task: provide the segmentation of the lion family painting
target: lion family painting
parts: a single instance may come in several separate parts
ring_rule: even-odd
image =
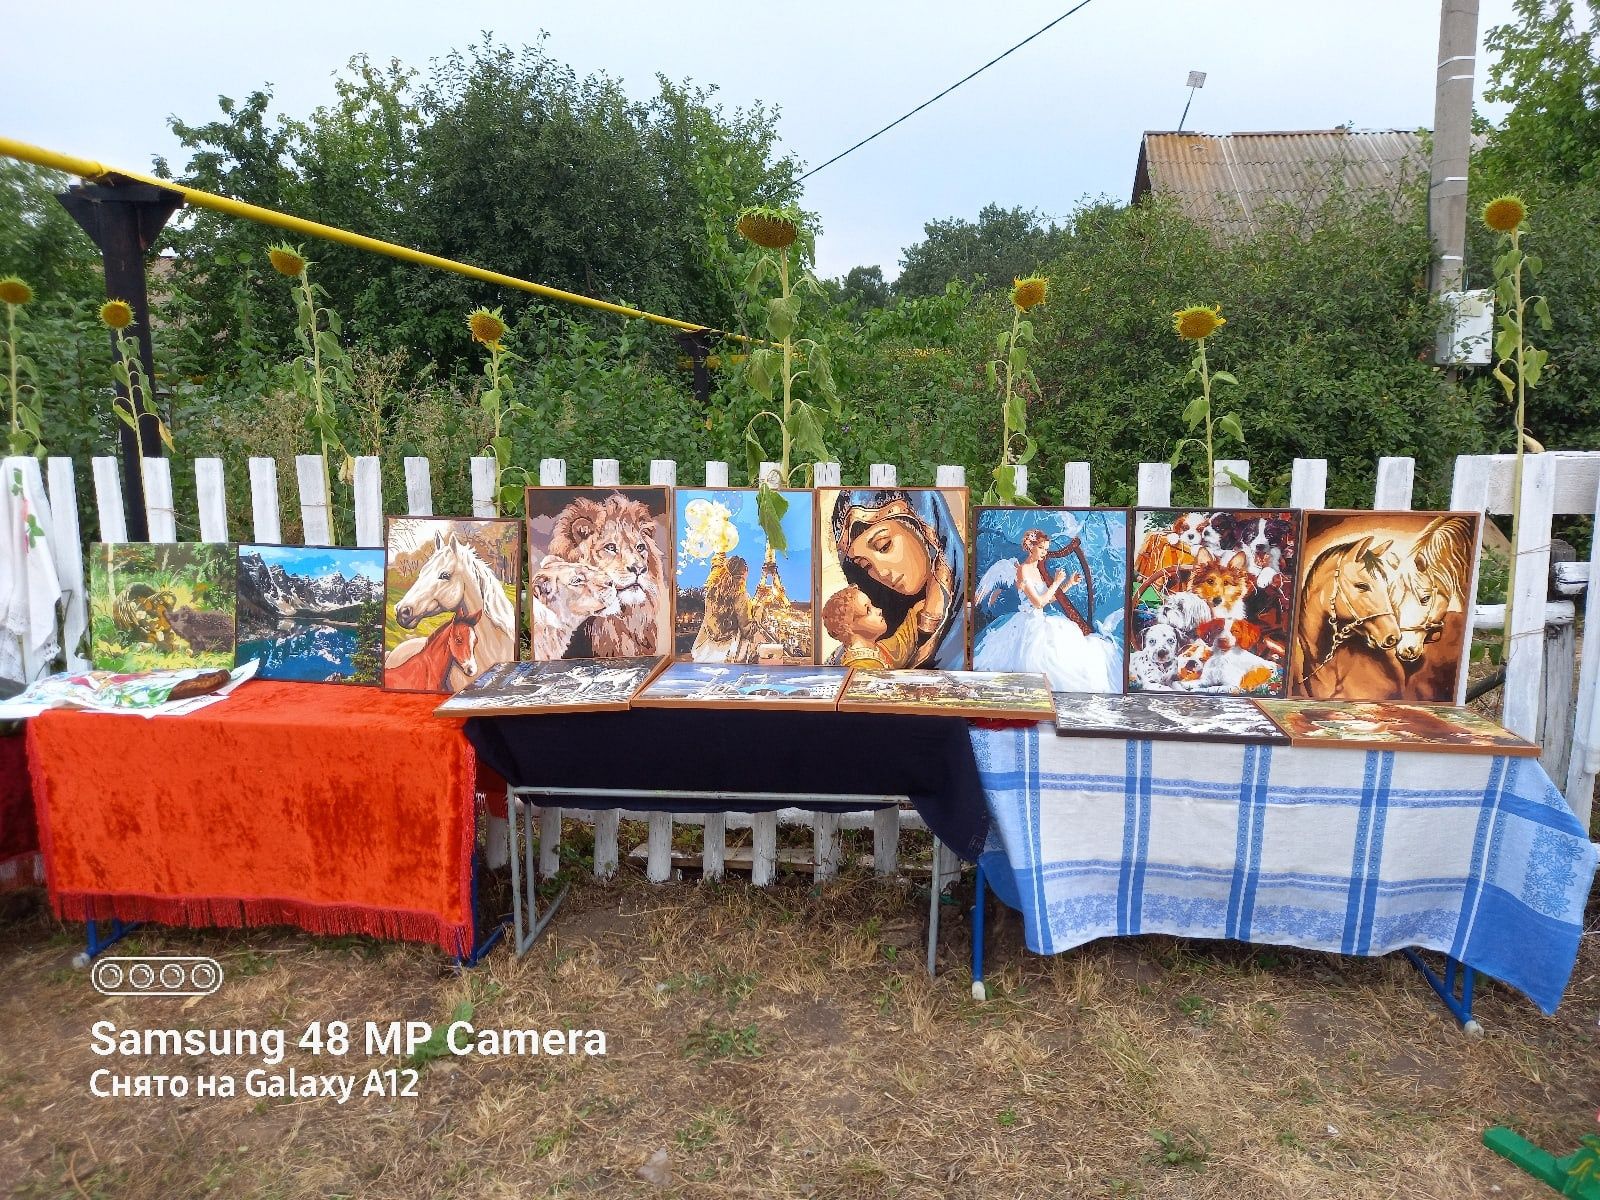
[[[636,657],[669,654],[672,634],[672,531],[668,489],[663,486],[630,487],[530,487],[526,493],[526,529],[529,559],[529,597],[533,660]]]
[[[815,514],[810,492],[780,489],[775,493],[788,505],[780,518],[786,548],[780,551],[770,544],[758,521],[758,489],[679,489],[674,494],[676,545],[673,657],[694,663],[811,664],[814,658],[812,580],[815,545]]]
[[[1300,529],[1299,512],[1280,510],[1196,511],[1141,509],[1135,513],[1135,563],[1127,681],[1130,692],[1193,692],[1263,696],[1283,696],[1288,663]]]
[[[383,687],[393,690],[455,693],[492,665],[518,659],[517,599],[521,564],[520,523],[513,519],[391,517],[388,523],[385,565],[385,613]]]
[[[1289,695],[1313,699],[1394,700],[1452,705],[1462,698],[1469,632],[1470,597],[1474,594],[1481,521],[1476,513],[1315,511],[1306,513],[1305,541]]]
[[[964,591],[966,582],[968,493],[965,488],[818,489],[819,584],[817,588],[819,652],[823,663],[864,668],[965,668],[967,657]]]
[[[1128,591],[1129,511],[1115,509],[977,507],[975,521],[972,660],[975,670],[1044,672],[1053,691],[1084,693],[1121,693],[1124,673],[1124,622]]]

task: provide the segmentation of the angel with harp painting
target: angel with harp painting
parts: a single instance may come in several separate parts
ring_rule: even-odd
[[[1076,535],[1062,547],[1052,548],[1050,535],[1040,528],[1027,529],[1021,536],[1022,559],[1007,558],[994,562],[983,574],[973,595],[976,607],[990,605],[1001,590],[1015,586],[1019,608],[986,628],[974,646],[973,667],[979,670],[1041,671],[1048,677],[1052,691],[1107,693],[1120,691],[1120,650],[1111,634],[1122,613],[1107,617],[1104,630],[1091,624],[1094,610],[1093,578]],[[1082,569],[1069,575],[1064,568],[1048,569],[1048,561],[1075,553]],[[1086,589],[1085,616],[1066,594],[1081,585]]]

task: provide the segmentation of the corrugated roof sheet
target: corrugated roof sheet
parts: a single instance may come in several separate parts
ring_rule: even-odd
[[[1146,132],[1141,147],[1133,198],[1136,202],[1147,191],[1173,197],[1192,219],[1211,227],[1227,240],[1245,239],[1257,231],[1265,209],[1277,203],[1315,209],[1338,186],[1359,194],[1392,196],[1398,208],[1404,203],[1408,186],[1427,176],[1429,166],[1421,134],[1409,131],[1332,130],[1214,134]]]

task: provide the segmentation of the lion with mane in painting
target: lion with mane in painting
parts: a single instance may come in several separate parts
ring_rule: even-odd
[[[620,612],[613,616],[598,615],[591,618],[590,633],[593,652],[597,657],[632,657],[658,654],[659,612],[666,589],[664,558],[657,542],[658,523],[645,504],[614,493],[601,502],[581,496],[567,504],[556,518],[546,553],[568,561],[584,563],[603,573],[615,587]]]

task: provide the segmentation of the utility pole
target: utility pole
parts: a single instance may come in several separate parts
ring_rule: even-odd
[[[1433,294],[1461,290],[1463,280],[1469,158],[1479,0],[1442,0],[1429,198],[1428,225],[1434,251],[1429,287]]]

